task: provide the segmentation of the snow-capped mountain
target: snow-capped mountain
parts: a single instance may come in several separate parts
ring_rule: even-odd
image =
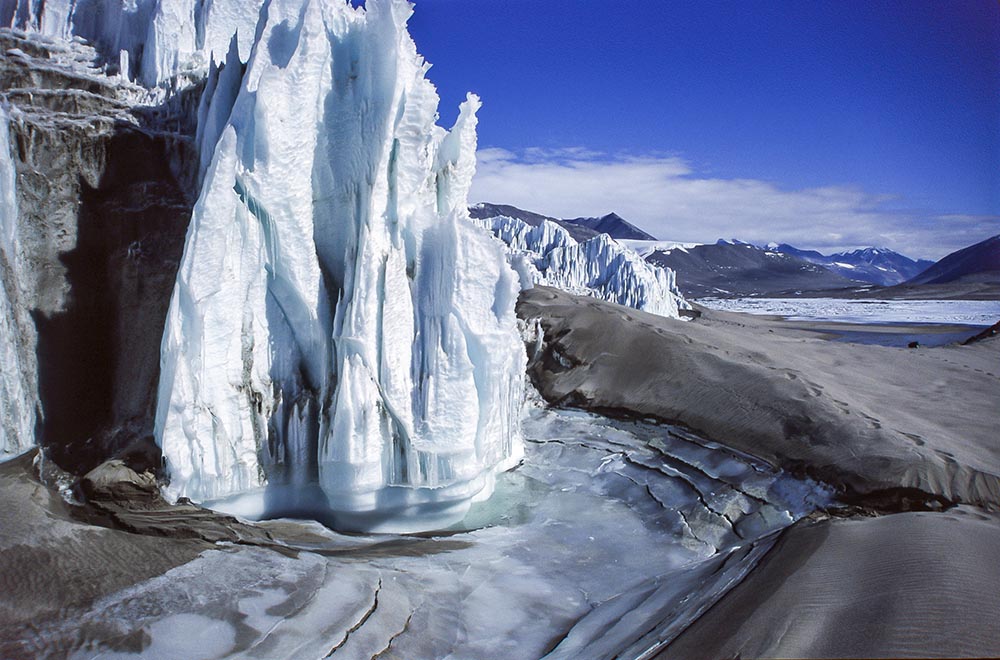
[[[891,286],[909,280],[931,266],[935,262],[924,260],[914,260],[887,248],[871,247],[844,252],[825,255],[813,250],[801,250],[787,244],[771,244],[772,249],[825,267],[847,278],[884,286]]]
[[[821,265],[772,249],[763,248],[733,239],[719,241],[714,244],[669,244],[659,247],[653,247],[646,258],[652,263],[676,271],[679,288],[684,295],[693,298],[774,295],[787,295],[803,291],[817,291],[855,287],[862,283],[841,276]]]
[[[677,318],[680,309],[690,308],[677,289],[674,271],[650,264],[639,255],[606,234],[599,234],[579,243],[565,228],[545,219],[533,226],[519,219],[505,216],[497,216],[474,221],[485,227],[508,246],[512,265],[520,273],[524,289],[536,284],[556,287],[577,294],[589,295],[656,314]]]
[[[965,281],[1000,282],[1000,234],[978,243],[949,254],[910,280],[905,284],[940,284]]]
[[[477,220],[483,220],[498,217],[508,217],[517,219],[531,226],[537,226],[546,221],[553,223],[561,227],[569,233],[571,237],[578,241],[584,241],[597,235],[596,231],[559,219],[520,209],[510,205],[486,203],[478,203],[469,207],[470,217]]]

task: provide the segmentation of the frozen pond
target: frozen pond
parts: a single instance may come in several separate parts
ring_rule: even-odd
[[[994,325],[1000,318],[1000,301],[932,300],[860,300],[824,298],[746,298],[726,299],[706,298],[698,301],[701,305],[718,310],[756,314],[782,316],[790,320],[836,322],[866,324],[891,324],[895,323],[964,325],[980,327]]]
[[[524,428],[529,439],[524,463],[501,476],[493,499],[476,505],[460,526],[434,535],[342,535],[310,522],[274,521],[264,524],[278,541],[275,547],[220,546],[165,574],[116,593],[60,620],[37,626],[30,634],[39,651],[74,657],[214,658],[231,656],[269,658],[540,658],[637,657],[670,639],[750,570],[773,543],[777,531],[828,501],[828,492],[773,470],[756,461],[666,426],[611,421],[594,415],[533,405],[528,410]]]

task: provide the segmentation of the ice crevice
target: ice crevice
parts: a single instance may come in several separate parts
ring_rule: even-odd
[[[331,657],[348,643],[351,635],[361,629],[375,613],[379,606],[379,596],[382,589],[382,580],[380,577],[374,591],[371,604],[362,614],[358,621],[349,628],[344,634],[343,638],[336,644],[331,649],[324,657],[327,658]]]
[[[372,660],[379,660],[384,657],[390,652],[393,643],[410,629],[410,625],[413,618],[413,612],[406,619],[402,628],[390,637],[385,647],[372,656]]]

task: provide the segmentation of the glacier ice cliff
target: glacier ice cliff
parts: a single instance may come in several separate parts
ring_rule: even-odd
[[[228,63],[208,86],[213,98],[202,102],[202,117],[227,118],[222,128],[202,127],[202,150],[219,135],[192,218],[163,337],[156,431],[170,478],[167,496],[188,498],[251,517],[296,513],[329,517],[340,527],[381,531],[431,529],[459,519],[473,500],[489,496],[496,472],[515,464],[522,454],[520,423],[525,356],[513,311],[519,285],[500,244],[468,219],[467,194],[475,168],[477,98],[470,94],[451,133],[436,125],[438,97],[406,28],[412,6],[401,0],[369,0],[363,10],[344,2],[273,0],[266,7],[238,90],[227,76],[237,69],[231,48]]]
[[[553,222],[545,220],[534,226],[516,218],[497,216],[473,221],[488,229],[507,246],[511,264],[519,273],[524,289],[536,284],[555,287],[578,295],[588,295],[663,316],[677,318],[680,310],[690,308],[677,287],[674,271],[648,263],[637,253],[604,233],[582,241],[575,240],[567,230]]]

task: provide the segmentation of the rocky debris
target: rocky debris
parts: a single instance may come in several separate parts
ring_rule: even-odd
[[[78,480],[77,489],[83,502],[73,510],[74,516],[82,521],[149,536],[160,536],[178,539],[198,539],[211,543],[223,542],[273,547],[283,552],[291,552],[277,544],[266,530],[239,520],[232,516],[222,515],[184,500],[172,505],[162,498],[156,476],[150,471],[138,473],[119,458],[102,463]]]
[[[968,345],[994,337],[1000,334],[1000,322],[998,322],[992,326],[969,338],[962,342],[962,345]]]

